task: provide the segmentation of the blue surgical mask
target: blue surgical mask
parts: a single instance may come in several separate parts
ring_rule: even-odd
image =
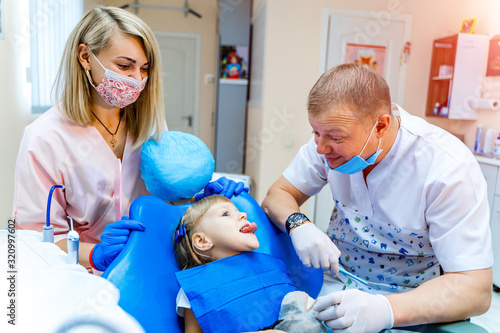
[[[377,123],[376,123],[372,129],[368,138],[359,155],[355,156],[345,163],[341,165],[336,168],[332,168],[328,165],[331,170],[337,171],[341,173],[351,175],[359,172],[363,170],[367,167],[374,164],[378,156],[378,155],[384,150],[380,149],[381,140],[379,140],[379,144],[376,152],[365,160],[360,157],[367,145],[375,128]]]

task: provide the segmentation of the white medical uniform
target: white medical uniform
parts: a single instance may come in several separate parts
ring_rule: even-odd
[[[131,202],[137,197],[149,194],[140,175],[140,149],[132,150],[132,142],[127,138],[122,160],[118,159],[95,127],[77,125],[66,118],[56,105],[24,129],[16,166],[13,211],[17,228],[41,231],[46,220],[46,210],[49,191],[53,185],[60,184],[65,186],[64,192],[59,189],[54,191],[50,210],[55,242],[65,238],[69,228],[68,215],[73,218],[75,228],[79,234],[81,242],[96,243],[100,242],[100,236],[105,226],[117,220],[123,215],[127,215]]]
[[[439,275],[442,268],[446,272],[466,271],[488,268],[493,264],[486,183],[478,164],[470,150],[454,136],[418,117],[413,116],[400,108],[401,124],[394,144],[382,161],[370,172],[365,182],[362,171],[351,176],[330,170],[324,156],[317,153],[313,138],[303,147],[282,175],[297,189],[309,196],[317,194],[324,185],[329,184],[335,204],[328,230],[328,234],[341,252],[340,262],[349,271],[369,282],[371,287],[382,292],[405,291]],[[364,290],[364,287],[339,274],[339,277],[349,286]]]

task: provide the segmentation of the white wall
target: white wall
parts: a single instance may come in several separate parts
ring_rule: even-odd
[[[470,0],[360,0],[356,1],[334,0],[317,0],[313,1],[291,0],[259,0],[254,4],[254,14],[265,10],[265,39],[253,40],[255,50],[256,44],[264,44],[264,54],[253,54],[264,59],[262,105],[249,107],[249,122],[247,134],[247,142],[261,142],[251,156],[247,157],[246,170],[255,182],[256,198],[259,202],[263,200],[267,190],[289,164],[302,144],[306,143],[311,136],[311,129],[307,120],[306,101],[309,91],[319,76],[319,65],[321,40],[322,8],[330,8],[370,11],[375,19],[382,11],[403,14],[412,14],[413,20],[410,41],[412,45],[409,59],[404,102],[403,107],[412,114],[424,117],[427,93],[433,39],[458,32],[463,18],[477,18],[475,33],[493,36],[500,33],[500,22],[496,17],[496,13],[500,12],[500,2],[493,0],[474,1]],[[427,120],[438,125],[455,134],[464,135],[466,144],[470,146],[473,142],[475,129],[478,123],[486,124],[500,132],[500,112],[479,111],[479,119],[475,121],[463,121],[431,118]],[[276,118],[280,112],[282,116],[287,113],[286,130],[276,125]],[[287,148],[285,143],[289,143],[293,140],[293,147]]]
[[[27,1],[4,1],[5,39],[0,39],[0,71],[1,75],[0,86],[0,211],[0,229],[5,228],[12,212],[12,202],[14,183],[14,171],[16,158],[21,136],[22,130],[32,119],[30,112],[30,87],[26,82],[26,68],[29,63],[29,47],[28,10]]]

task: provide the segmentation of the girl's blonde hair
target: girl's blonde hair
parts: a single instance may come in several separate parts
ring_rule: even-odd
[[[66,44],[54,87],[56,100],[62,104],[63,111],[70,120],[80,125],[89,126],[94,122],[90,111],[91,103],[91,86],[82,66],[78,60],[79,44],[84,43],[97,56],[101,51],[112,46],[112,37],[115,33],[119,33],[138,38],[142,41],[150,66],[147,84],[136,102],[124,108],[128,129],[128,134],[134,142],[133,149],[140,147],[153,133],[157,140],[165,129],[163,94],[161,76],[161,58],[158,43],[151,29],[140,18],[120,8],[103,6],[97,6],[86,13],[71,33]]]
[[[220,195],[214,195],[203,198],[188,208],[181,219],[177,228],[178,229],[180,224],[184,223],[186,235],[181,237],[178,243],[174,238],[174,246],[176,254],[177,263],[182,270],[205,264],[214,261],[209,256],[201,255],[194,249],[191,237],[197,230],[197,227],[202,217],[210,207],[219,202],[228,202],[232,204],[232,201],[225,197]]]

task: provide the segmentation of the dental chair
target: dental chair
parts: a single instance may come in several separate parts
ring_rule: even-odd
[[[176,315],[176,297],[180,287],[174,275],[179,269],[176,263],[173,242],[174,231],[181,217],[189,205],[171,205],[156,197],[145,196],[136,199],[132,204],[129,213],[131,219],[142,222],[147,227],[144,232],[132,231],[125,248],[102,275],[118,287],[120,294],[119,306],[139,322],[147,333],[155,332],[183,333],[183,319]],[[296,254],[289,237],[271,223],[263,210],[250,194],[243,192],[231,199],[238,209],[246,213],[249,221],[258,223],[256,234],[261,245],[256,251],[277,257],[286,263],[292,279],[299,289],[308,293],[311,297],[316,298],[322,286],[323,280],[323,270],[305,267]],[[488,333],[485,329],[466,321],[448,324],[421,325],[389,330],[385,332],[422,332],[441,333],[445,332],[464,333]]]
[[[180,287],[176,279],[175,274],[179,269],[176,262],[173,243],[173,235],[178,222],[189,205],[170,205],[158,198],[151,196],[145,196],[136,199],[131,206],[129,214],[130,219],[142,222],[146,227],[145,232],[132,232],[124,249],[103,274],[102,276],[116,285],[120,292],[119,304],[123,310],[132,315],[143,327],[146,332],[167,332],[172,333],[183,332],[183,321],[176,313],[176,297]],[[300,290],[307,292],[312,297],[317,297],[322,286],[323,278],[322,270],[307,267],[303,265],[294,250],[289,237],[271,223],[262,209],[249,193],[243,192],[231,199],[239,210],[246,213],[249,221],[257,223],[258,228],[255,232],[259,240],[260,246],[255,252],[265,253],[283,260],[287,265],[292,280]]]

